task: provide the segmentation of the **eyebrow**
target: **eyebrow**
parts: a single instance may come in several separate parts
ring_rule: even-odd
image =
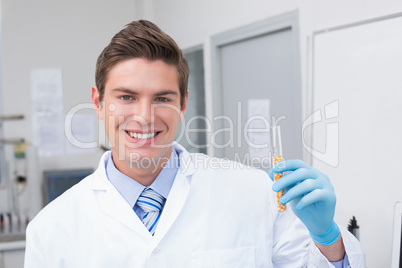
[[[137,95],[140,93],[135,92],[135,91],[124,88],[116,88],[112,89],[112,92],[121,92],[133,95]]]
[[[167,95],[173,95],[177,96],[178,94],[178,92],[177,91],[169,90],[165,90],[163,91],[158,92],[154,95],[158,96]]]
[[[113,91],[111,92],[121,92],[132,95],[139,95],[139,93],[135,91],[129,89],[123,88],[116,88],[111,90]],[[178,94],[178,92],[173,90],[165,90],[158,92],[154,95],[157,96],[169,95],[173,95],[177,96]]]

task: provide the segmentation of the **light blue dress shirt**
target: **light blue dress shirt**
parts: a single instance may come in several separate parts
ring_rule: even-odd
[[[109,180],[134,210],[141,220],[143,217],[144,211],[136,205],[137,200],[142,192],[146,187],[142,185],[133,179],[120,172],[115,166],[112,159],[112,154],[110,154],[106,164],[106,172]],[[179,156],[173,146],[171,155],[160,173],[149,187],[156,191],[166,199],[167,198],[180,165]],[[331,262],[336,268],[345,268],[349,267],[349,262],[347,254],[344,259],[338,262]]]
[[[336,262],[332,262],[332,263],[335,267],[336,268],[349,268],[350,266],[350,265],[347,254],[345,254],[345,256],[343,260]]]

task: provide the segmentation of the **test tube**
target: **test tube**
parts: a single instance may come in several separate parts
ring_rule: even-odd
[[[284,160],[282,152],[282,148],[281,133],[280,126],[272,126],[271,131],[271,136],[272,140],[271,144],[272,152],[271,150],[272,156],[272,162],[274,166]],[[279,212],[283,212],[286,211],[286,204],[281,204],[279,201],[281,197],[285,194],[285,190],[282,190],[276,193],[277,201],[277,207]],[[283,175],[283,173],[274,173],[274,180],[276,181],[280,179]]]

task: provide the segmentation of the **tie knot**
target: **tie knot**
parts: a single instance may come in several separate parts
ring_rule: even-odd
[[[155,211],[159,212],[162,208],[165,201],[165,198],[150,188],[145,188],[141,194],[137,201],[137,205],[146,212],[150,212]]]

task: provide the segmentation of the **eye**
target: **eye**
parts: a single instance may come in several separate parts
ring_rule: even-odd
[[[132,97],[128,95],[125,95],[120,97],[122,100],[128,101],[126,100],[131,100],[132,98]]]
[[[156,98],[156,101],[161,102],[167,102],[171,101],[167,98],[163,97],[160,97]]]

